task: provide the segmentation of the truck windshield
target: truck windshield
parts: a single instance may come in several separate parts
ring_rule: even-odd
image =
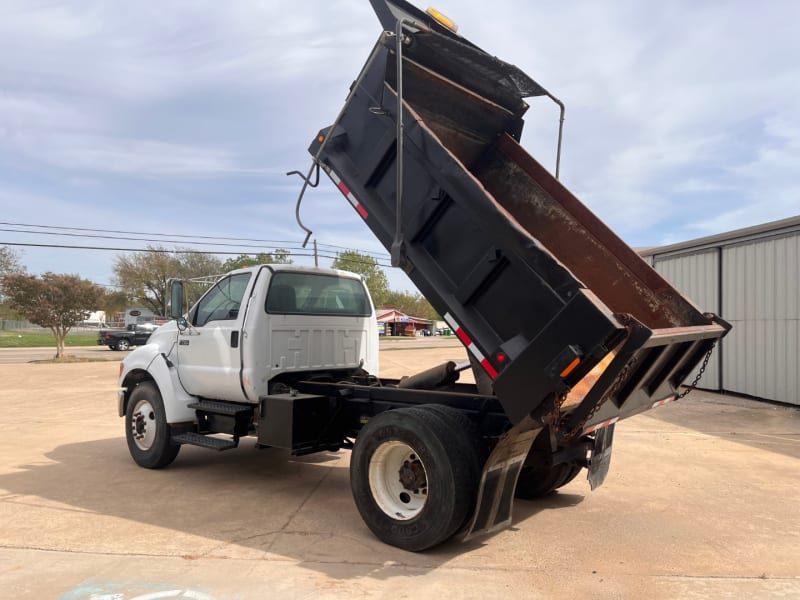
[[[273,275],[267,297],[265,308],[268,313],[275,314],[341,315],[348,316],[369,316],[371,312],[370,303],[363,283],[359,280],[329,275],[289,272],[278,272]]]

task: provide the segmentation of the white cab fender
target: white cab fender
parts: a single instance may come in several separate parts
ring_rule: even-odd
[[[165,407],[166,419],[168,423],[188,422],[196,422],[196,414],[194,409],[188,408],[188,404],[198,399],[194,396],[190,395],[185,392],[178,378],[177,369],[169,367],[157,344],[149,344],[138,348],[127,356],[123,362],[123,367],[119,381],[120,387],[129,387],[125,380],[135,371],[143,371],[147,372],[159,389]],[[120,393],[119,400],[119,415],[124,416],[124,399],[128,394]],[[131,381],[138,381],[135,375]]]

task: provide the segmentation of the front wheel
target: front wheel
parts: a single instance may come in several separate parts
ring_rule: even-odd
[[[154,469],[165,467],[174,461],[180,449],[180,445],[172,442],[170,428],[166,421],[165,411],[161,395],[157,387],[154,383],[147,381],[139,384],[132,392],[128,401],[125,420],[127,444],[131,455],[136,463],[142,467]]]
[[[409,551],[421,551],[441,543],[453,535],[466,520],[474,504],[479,478],[479,467],[473,454],[463,451],[466,443],[463,429],[436,412],[422,407],[390,410],[373,417],[359,434],[351,458],[350,470],[352,490],[357,507],[364,521],[376,536],[386,543]]]

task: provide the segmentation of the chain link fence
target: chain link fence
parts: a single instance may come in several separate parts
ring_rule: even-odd
[[[0,331],[5,330],[10,330],[15,331],[20,330],[43,331],[50,331],[33,324],[26,320],[6,320],[0,319]]]

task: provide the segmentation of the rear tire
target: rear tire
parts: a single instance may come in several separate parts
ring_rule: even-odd
[[[583,467],[579,465],[570,465],[565,477],[563,481],[558,485],[556,489],[563,487],[575,479],[582,471]]]
[[[551,466],[538,466],[524,465],[519,475],[515,492],[517,498],[529,500],[540,498],[548,495],[573,480],[583,470],[579,465],[559,464]]]
[[[447,406],[435,404],[431,404],[420,407],[437,414],[459,433],[458,437],[460,444],[456,451],[468,456],[468,462],[476,471],[471,475],[479,483],[481,478],[482,470],[490,453],[489,448],[478,435],[476,426],[463,411]],[[457,531],[467,524],[473,513],[477,499],[477,487],[476,493],[465,520],[455,531]]]
[[[144,468],[157,469],[165,467],[174,461],[180,450],[180,445],[172,442],[170,428],[166,421],[165,411],[161,395],[156,385],[148,380],[136,386],[128,400],[125,419],[126,435],[129,451],[135,462]]]
[[[567,475],[567,465],[556,465],[549,467],[545,467],[523,466],[518,478],[515,495],[518,498],[529,500],[543,497],[552,493],[558,487],[560,483]]]
[[[117,341],[116,345],[116,349],[122,351],[126,351],[130,349],[130,342],[126,339],[121,339]]]
[[[410,551],[421,551],[432,547],[451,537],[464,523],[471,512],[477,491],[480,469],[474,454],[466,450],[471,443],[464,429],[428,406],[390,410],[373,417],[359,434],[351,457],[350,472],[354,500],[363,519],[372,532],[385,543]]]

